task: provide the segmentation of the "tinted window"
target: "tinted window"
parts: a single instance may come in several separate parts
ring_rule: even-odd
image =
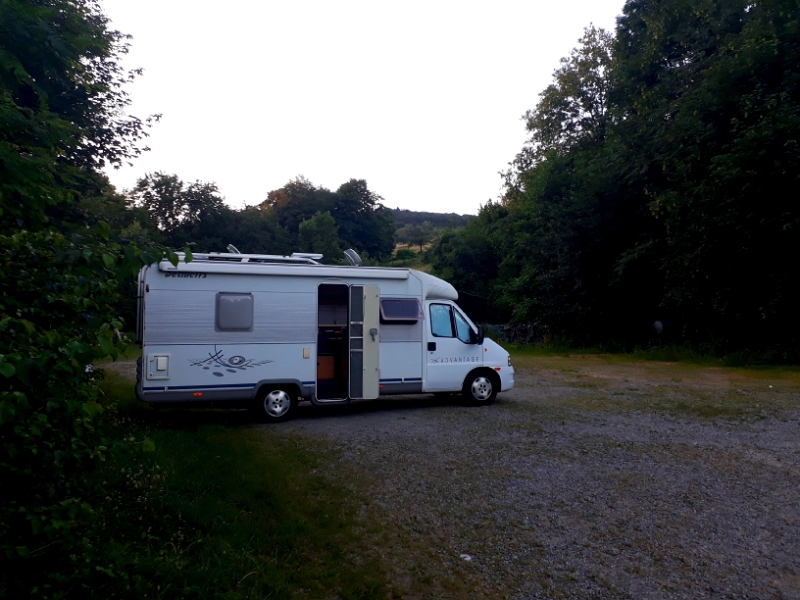
[[[216,297],[216,329],[219,331],[252,331],[253,325],[253,294],[229,293],[218,293]]]
[[[440,304],[430,304],[431,327],[432,335],[440,337],[454,337],[451,318],[451,309],[449,306]]]
[[[415,322],[423,318],[422,309],[419,300],[411,298],[381,298],[380,303],[381,320],[388,322],[398,321],[411,322]]]

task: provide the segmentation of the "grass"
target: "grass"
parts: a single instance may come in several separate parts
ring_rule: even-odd
[[[531,344],[520,344],[504,342],[496,339],[505,348],[521,355],[549,356],[602,355],[614,357],[618,360],[624,357],[628,359],[661,362],[676,362],[706,366],[717,366],[795,370],[800,372],[800,365],[780,360],[776,357],[764,352],[760,353],[744,351],[734,353],[724,356],[719,356],[710,351],[701,351],[686,345],[663,345],[637,349],[630,352],[616,352],[594,347],[577,347],[565,342],[552,341],[554,342]],[[487,337],[495,338],[492,329],[487,327]]]
[[[581,410],[612,413],[644,411],[672,414],[685,414],[708,419],[757,419],[772,415],[788,408],[797,408],[800,389],[800,368],[775,366],[745,367],[728,367],[721,361],[688,355],[672,361],[658,360],[653,355],[627,354],[602,354],[587,350],[555,348],[505,346],[512,354],[513,363],[520,373],[530,373],[534,378],[518,377],[518,387],[536,390],[537,401],[525,406],[532,410]]]
[[[259,599],[316,598],[368,599],[386,597],[385,577],[378,558],[361,550],[361,533],[355,526],[356,501],[316,472],[317,456],[280,435],[279,429],[254,427],[246,413],[239,411],[148,410],[132,397],[132,382],[109,369],[101,384],[109,402],[113,403],[108,434],[126,439],[131,450],[122,453],[95,474],[98,496],[92,499],[97,513],[95,537],[99,556],[105,557],[92,592],[94,597]],[[140,450],[145,439],[154,441],[155,451],[146,452]]]
[[[419,246],[411,246],[407,244],[397,244],[395,250],[400,249],[406,249],[410,250],[416,254],[414,258],[405,261],[397,260],[391,260],[388,265],[394,267],[412,268],[424,272],[430,272],[432,266],[428,263],[424,262],[423,254],[424,250],[430,247],[430,243],[425,245],[423,251],[419,251]]]

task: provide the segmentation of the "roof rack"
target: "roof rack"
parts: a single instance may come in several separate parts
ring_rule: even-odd
[[[323,254],[301,253],[294,253],[288,256],[282,255],[246,254],[222,253],[194,253],[192,262],[240,263],[259,263],[263,264],[267,263],[282,264],[307,264],[320,265],[317,261],[322,258]],[[176,253],[183,259],[185,253]]]

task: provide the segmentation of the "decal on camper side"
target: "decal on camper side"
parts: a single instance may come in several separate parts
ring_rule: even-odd
[[[235,373],[259,366],[274,362],[273,360],[267,360],[257,361],[253,359],[249,359],[239,355],[236,355],[226,358],[221,350],[217,350],[216,345],[213,353],[209,353],[209,357],[202,359],[189,359],[191,367],[200,367],[204,370],[209,370],[213,367],[221,368],[230,373]],[[222,378],[225,374],[214,370],[213,374]]]

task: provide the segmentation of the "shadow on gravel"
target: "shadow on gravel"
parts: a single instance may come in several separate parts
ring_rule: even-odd
[[[307,402],[302,402],[297,408],[293,420],[317,421],[321,419],[337,419],[370,414],[397,414],[412,411],[449,407],[473,408],[458,395],[442,396],[424,395],[420,396],[398,396],[391,399],[365,400],[353,401],[349,404],[330,406],[315,406]],[[211,425],[221,425],[234,427],[252,425],[267,425],[280,428],[281,424],[265,424],[245,408],[215,408],[142,406],[136,418],[162,429],[185,430],[195,430],[199,427]]]

